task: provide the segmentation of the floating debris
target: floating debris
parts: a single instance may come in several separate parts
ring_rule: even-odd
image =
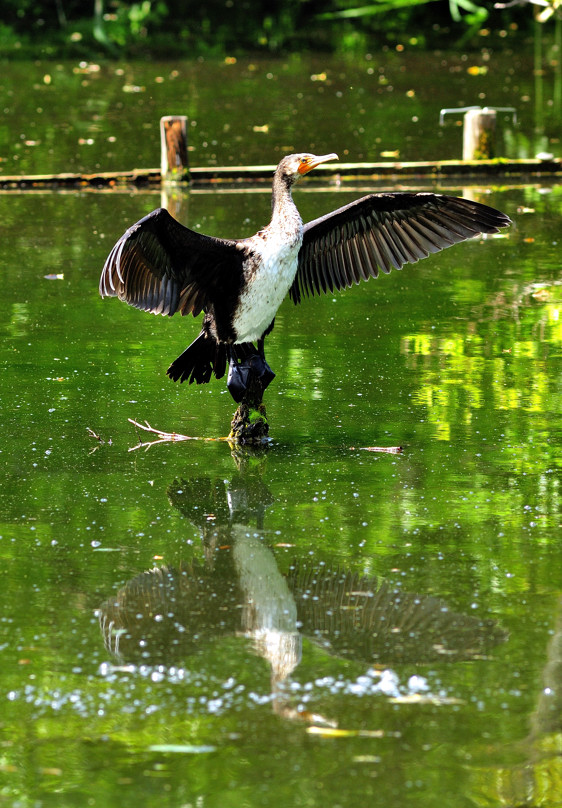
[[[111,438],[106,441],[99,435],[95,431],[88,427],[87,426],[87,431],[90,436],[98,442],[98,445],[94,447],[90,450],[89,455],[96,451],[100,446],[105,444],[112,445],[112,441]]]
[[[192,440],[209,441],[226,441],[229,439],[225,437],[214,438],[206,437],[189,436],[173,432],[166,432],[153,427],[145,420],[144,425],[129,417],[128,421],[138,428],[154,434],[158,436],[156,440],[145,442],[140,441],[136,446],[130,448],[129,451],[133,451],[140,448],[147,450],[153,445],[160,443],[179,442]]]
[[[354,451],[356,450],[374,452],[384,453],[399,454],[403,453],[404,449],[400,446],[390,447],[378,447],[374,446],[370,447],[353,447],[353,446],[349,449]]]
[[[210,745],[175,744],[156,744],[148,747],[148,751],[152,752],[156,752],[180,754],[203,754],[216,751],[217,747]]]
[[[315,726],[307,727],[307,733],[324,737],[337,738],[355,737],[374,738],[382,738],[389,734],[382,730],[349,730],[336,728]]]
[[[418,693],[413,693],[389,698],[389,702],[396,704],[418,704],[422,705],[429,704],[436,706],[461,705],[467,703],[462,699],[451,697],[445,697],[426,695],[421,695]]]

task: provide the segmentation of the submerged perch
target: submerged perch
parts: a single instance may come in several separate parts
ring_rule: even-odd
[[[250,379],[242,401],[240,403],[232,419],[229,440],[235,443],[246,444],[262,444],[269,438],[269,425],[263,398],[264,389],[260,379],[253,374]]]

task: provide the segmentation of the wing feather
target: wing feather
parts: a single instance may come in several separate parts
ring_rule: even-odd
[[[431,193],[381,193],[364,197],[306,224],[296,278],[290,290],[291,299],[297,304],[303,295],[313,295],[322,291],[345,288],[368,278],[378,276],[380,270],[388,274],[392,269],[400,269],[407,263],[414,263],[448,247],[482,233],[496,233],[511,223],[509,217],[494,208],[467,199]]]
[[[195,316],[215,303],[217,299],[236,295],[242,285],[244,251],[239,241],[214,238],[197,233],[181,225],[165,209],[157,209],[130,227],[117,242],[108,255],[101,274],[99,289],[101,296],[115,296],[140,309],[154,313],[171,316],[177,311]]]

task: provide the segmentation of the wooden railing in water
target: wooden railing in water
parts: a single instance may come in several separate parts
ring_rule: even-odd
[[[187,120],[186,116],[165,116],[160,120],[161,143],[161,167],[111,172],[46,174],[34,175],[0,175],[0,190],[65,189],[96,188],[109,189],[127,186],[152,187],[170,183],[189,184],[236,184],[270,182],[276,165],[190,167],[188,163]],[[330,184],[369,181],[416,179],[430,181],[449,179],[467,180],[472,179],[504,182],[507,178],[530,181],[539,178],[554,178],[562,174],[562,161],[545,154],[544,158],[508,160],[504,158],[473,160],[452,160],[413,162],[388,162],[332,163],[319,167],[315,172],[316,181],[323,178]]]

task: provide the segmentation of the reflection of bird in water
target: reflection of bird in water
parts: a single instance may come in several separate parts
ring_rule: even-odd
[[[242,476],[235,484],[203,478],[172,483],[168,493],[171,502],[201,530],[206,548],[204,563],[193,562],[187,567],[154,569],[136,576],[100,608],[100,623],[107,649],[126,660],[168,664],[196,652],[220,636],[242,634],[253,639],[256,651],[269,661],[279,680],[285,678],[300,660],[300,636],[304,636],[332,655],[364,662],[386,664],[410,662],[450,661],[480,657],[507,637],[496,622],[450,611],[443,599],[404,592],[379,579],[306,561],[293,564],[286,576],[281,573],[273,553],[263,541],[262,526],[264,509],[273,499],[263,483],[245,486]],[[261,528],[252,526],[257,517]]]
[[[481,233],[496,233],[511,222],[505,214],[471,200],[430,193],[382,193],[369,195],[304,225],[290,193],[295,182],[320,164],[338,157],[334,155],[295,154],[285,157],[278,165],[273,182],[271,223],[250,238],[231,240],[206,236],[182,226],[163,209],[157,209],[129,228],[110,251],[100,278],[100,295],[117,297],[136,307],[159,315],[204,313],[201,333],[166,371],[173,380],[208,383],[213,375],[221,379],[229,362],[228,388],[236,401],[241,401],[253,378],[259,380],[263,392],[274,376],[265,359],[264,340],[273,328],[276,312],[288,292],[295,305],[305,296],[342,289],[417,260]]]
[[[196,563],[180,568],[161,567],[144,572],[132,579],[99,609],[100,624],[107,650],[127,662],[172,665],[200,651],[224,635],[253,634],[258,652],[275,664],[265,651],[264,624],[268,626],[271,635],[299,633],[333,656],[382,665],[468,660],[485,656],[492,648],[506,639],[506,632],[493,621],[451,611],[442,599],[393,589],[386,581],[341,570],[296,563],[286,577],[273,567],[274,557],[257,536],[247,548],[248,533],[240,530],[238,558],[232,545],[216,551],[213,568]]]

